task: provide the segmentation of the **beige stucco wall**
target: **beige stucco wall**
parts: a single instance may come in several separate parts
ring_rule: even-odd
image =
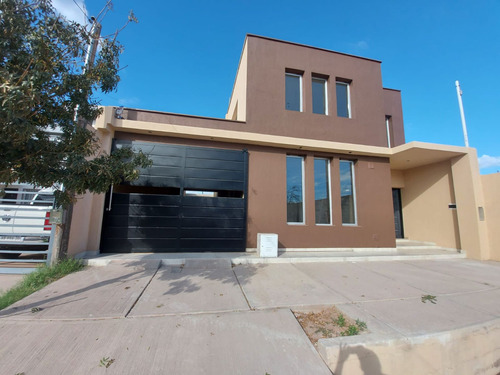
[[[500,261],[500,181],[500,173],[494,173],[496,174],[484,175],[481,176],[484,198],[484,207],[485,221],[487,226],[490,252],[489,253],[489,258],[493,260]]]
[[[391,184],[392,188],[404,188],[405,186],[404,174],[402,171],[396,170],[391,170]]]
[[[68,248],[68,255],[72,257],[87,251],[94,252],[99,250],[103,215],[105,194],[92,194],[89,193],[77,198],[77,201],[73,208],[73,212],[70,233]],[[96,131],[102,151],[110,153],[114,131],[101,128]],[[97,121],[110,121],[109,115],[110,111],[106,111],[104,115]]]
[[[404,229],[405,237],[413,240],[434,242],[440,246],[451,248],[460,248],[460,238],[458,228],[457,211],[448,207],[448,203],[455,203],[451,166],[449,161],[415,168],[404,171],[404,187],[401,191],[402,197]]]
[[[231,120],[246,121],[247,90],[247,45],[246,41],[245,41],[236,76],[232,94],[227,112],[225,118]]]
[[[483,194],[477,156],[475,149],[469,149],[468,153],[462,156],[457,156],[451,160],[452,172],[454,183],[454,191],[457,205],[458,221],[460,232],[461,246],[466,252],[469,258],[486,260],[489,259],[489,243],[486,222],[480,219],[478,211],[480,207],[484,207]]]

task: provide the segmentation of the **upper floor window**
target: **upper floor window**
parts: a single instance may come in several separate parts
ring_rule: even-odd
[[[337,110],[337,115],[340,117],[351,118],[350,97],[350,83],[348,82],[337,80],[336,83],[336,88]]]
[[[391,143],[392,125],[392,117],[386,115],[385,119],[386,127],[387,139],[387,143],[389,148],[392,147],[393,143],[392,141]]]
[[[313,113],[320,114],[327,114],[327,80],[324,78],[313,76],[312,79],[312,91],[313,109]]]
[[[285,91],[286,103],[285,108],[288,110],[298,111],[302,111],[302,75],[293,73],[286,72],[285,77]]]

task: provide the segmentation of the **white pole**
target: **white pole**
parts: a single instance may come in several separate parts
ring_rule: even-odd
[[[462,91],[461,91],[459,82],[458,80],[454,83],[456,84],[457,94],[459,105],[463,130],[464,136],[465,146],[469,148],[469,144],[467,132],[466,123],[463,106],[462,99]]]

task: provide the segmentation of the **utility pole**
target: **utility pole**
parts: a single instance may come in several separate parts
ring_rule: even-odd
[[[62,224],[57,224],[55,229],[54,238],[52,242],[52,253],[50,263],[55,264],[59,259],[67,256],[73,209],[73,204],[70,204],[67,209],[63,210],[62,215]],[[84,63],[82,74],[85,74],[86,70],[94,63],[99,43],[100,35],[102,26],[95,17],[91,17],[92,26],[90,31],[91,41],[88,47]],[[86,125],[85,121],[80,122],[78,114],[79,110],[79,105],[76,105],[74,117],[75,127],[80,126],[84,128]],[[64,189],[63,185],[61,188]]]
[[[463,131],[464,137],[465,147],[469,147],[469,143],[468,138],[466,124],[463,106],[462,99],[462,91],[460,87],[459,81],[458,80],[454,83],[456,84],[457,94],[459,105],[461,117]]]

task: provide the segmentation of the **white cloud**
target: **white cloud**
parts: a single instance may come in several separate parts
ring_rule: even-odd
[[[52,0],[52,4],[55,9],[63,16],[69,20],[79,23],[82,25],[87,25],[87,19],[84,13],[87,12],[84,0]]]
[[[482,155],[482,156],[478,158],[479,164],[480,169],[500,167],[500,156],[496,156]]]
[[[140,103],[140,99],[136,97],[130,97],[128,98],[120,98],[118,101],[118,102],[121,106],[128,107],[132,107],[136,106]]]
[[[363,41],[357,41],[359,42],[355,43],[355,47],[359,49],[363,49],[361,50],[367,49],[369,48],[368,43],[369,42]]]

